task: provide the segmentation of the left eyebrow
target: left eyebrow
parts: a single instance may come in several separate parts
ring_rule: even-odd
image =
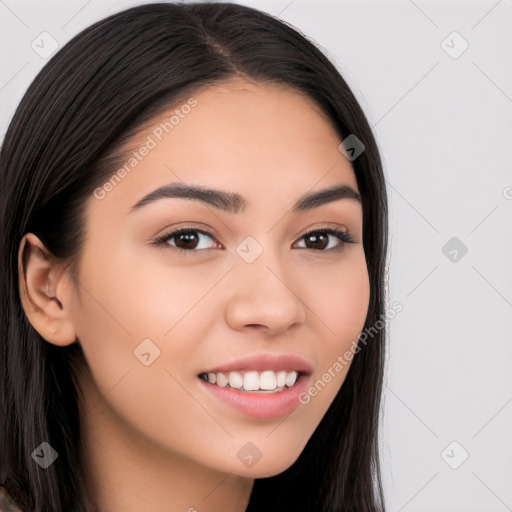
[[[175,198],[198,200],[208,204],[218,209],[233,213],[240,213],[249,204],[247,200],[237,193],[213,189],[200,186],[190,185],[179,183],[175,183],[160,187],[142,198],[130,209],[130,213],[158,200],[164,199]],[[342,199],[350,199],[362,203],[361,196],[355,189],[348,185],[337,185],[332,187],[303,195],[296,202],[290,212],[296,213],[312,209],[320,206],[326,203]]]
[[[292,213],[295,213],[312,209],[332,201],[343,199],[350,199],[362,203],[362,199],[360,194],[355,189],[348,185],[338,185],[325,189],[304,195],[296,202],[292,209]]]

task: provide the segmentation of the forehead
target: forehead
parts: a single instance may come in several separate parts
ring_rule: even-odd
[[[143,126],[126,146],[121,164],[127,171],[120,182],[114,186],[105,199],[118,202],[125,212],[140,198],[158,186],[178,182],[191,183],[238,192],[245,197],[256,196],[268,203],[288,201],[317,186],[321,188],[341,183],[357,187],[355,176],[350,163],[339,150],[340,139],[327,116],[307,95],[277,84],[260,84],[238,79],[203,88],[157,115]]]

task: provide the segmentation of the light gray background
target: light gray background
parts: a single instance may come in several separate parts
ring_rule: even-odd
[[[512,348],[510,332],[512,325],[512,236],[512,121],[512,0],[430,2],[425,0],[309,2],[303,0],[255,1],[239,2],[259,8],[290,22],[315,41],[338,66],[369,117],[383,155],[391,205],[391,244],[389,268],[389,302],[399,301],[404,308],[390,323],[389,353],[383,411],[381,454],[388,512],[429,512],[433,511],[488,512],[512,510]],[[30,46],[46,30],[61,46],[88,25],[118,10],[141,3],[133,1],[67,0],[52,1],[0,0],[0,134],[4,133],[15,108],[28,85],[45,62]],[[441,250],[452,237],[457,237],[456,246]],[[462,256],[460,242],[469,250]]]

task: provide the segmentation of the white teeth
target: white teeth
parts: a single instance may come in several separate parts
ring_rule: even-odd
[[[277,372],[270,370],[260,372],[256,371],[248,371],[244,373],[233,371],[227,375],[221,372],[216,373],[210,372],[205,375],[209,383],[224,387],[228,386],[232,388],[247,391],[257,391],[278,392],[295,385],[298,377],[298,371],[292,371],[291,372],[283,371]]]
[[[225,374],[221,373],[217,373],[216,376],[216,384],[221,387],[226,387],[228,384],[228,379]]]
[[[241,389],[243,385],[243,380],[242,375],[238,372],[230,372],[229,377],[229,383],[230,387],[237,389]]]
[[[260,378],[260,389],[265,390],[272,390],[276,389],[276,376],[275,372],[271,371],[265,371],[261,373]]]
[[[260,380],[259,375],[257,371],[250,371],[245,374],[245,375],[243,379],[243,386],[244,390],[249,391],[254,391],[259,389],[260,385]]]
[[[294,385],[297,379],[298,374],[297,373],[296,371],[293,371],[288,373],[287,372],[285,382],[287,387],[290,387]]]

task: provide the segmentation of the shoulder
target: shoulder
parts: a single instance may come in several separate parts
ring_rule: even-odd
[[[8,493],[4,486],[0,485],[0,512],[23,512],[21,508],[17,507],[11,497]]]

